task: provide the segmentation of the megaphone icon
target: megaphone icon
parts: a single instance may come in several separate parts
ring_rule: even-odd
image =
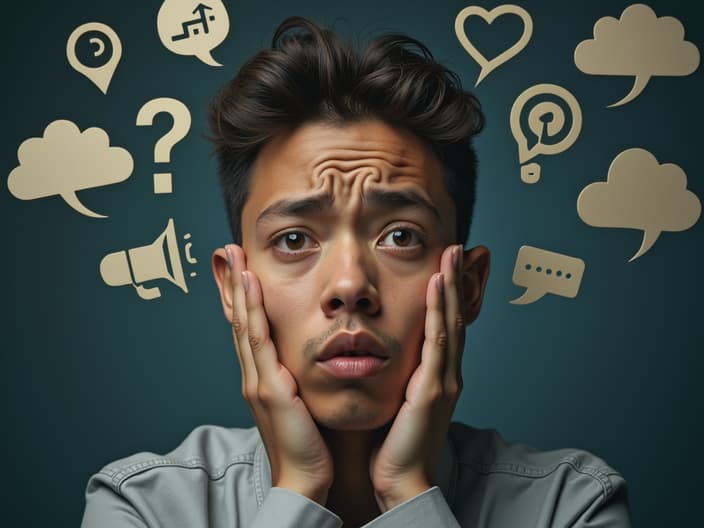
[[[167,279],[188,294],[188,289],[184,276],[177,243],[174,221],[170,218],[165,229],[156,239],[153,243],[143,246],[111,253],[105,256],[100,263],[100,272],[104,282],[110,286],[122,286],[130,284],[134,286],[139,297],[148,301],[162,296],[159,287],[144,287],[142,283],[159,279]]]

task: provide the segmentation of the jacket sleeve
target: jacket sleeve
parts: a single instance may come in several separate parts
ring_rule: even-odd
[[[194,514],[198,508],[188,508],[189,514],[176,508],[150,507],[148,501],[142,501],[141,507],[135,507],[128,498],[114,490],[102,475],[96,475],[89,482],[86,493],[86,507],[80,528],[147,528],[151,526],[186,526],[206,528],[211,525],[207,515]],[[229,520],[233,527],[262,528],[340,528],[343,522],[337,515],[304,496],[281,488],[272,488],[253,518],[242,517],[243,512],[236,512]],[[195,515],[190,520],[188,515]]]
[[[340,528],[343,524],[341,519],[334,513],[304,496],[282,488],[273,487],[267,495],[250,528],[298,528],[302,527],[321,528]]]
[[[582,510],[576,512],[576,519],[568,525],[577,528],[631,528],[631,523],[626,484],[625,480],[619,475],[610,475],[609,481],[611,485],[610,489],[587,502]],[[563,506],[568,509],[572,501],[569,497],[564,497]]]
[[[86,493],[86,506],[80,528],[147,528],[147,525],[138,513],[128,502],[109,487],[101,483],[96,479],[92,479],[89,483]]]
[[[413,498],[387,511],[369,523],[364,526],[364,528],[461,528],[454,516],[439,487],[435,486]]]
[[[280,488],[273,487],[270,491],[250,528],[298,528],[302,526],[313,528],[340,528],[343,523],[337,515],[311,500],[299,494]],[[362,528],[460,528],[442,494],[439,488],[434,487],[389,510],[367,524]]]

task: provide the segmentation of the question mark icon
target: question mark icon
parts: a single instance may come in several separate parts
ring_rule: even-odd
[[[172,147],[186,136],[191,126],[191,114],[185,104],[176,99],[163,97],[152,99],[143,105],[138,113],[136,121],[137,126],[151,126],[156,115],[163,112],[170,114],[173,119],[173,127],[156,142],[154,149],[154,162],[159,163],[170,163],[170,156]],[[166,194],[171,193],[173,189],[171,173],[154,173],[154,194]]]

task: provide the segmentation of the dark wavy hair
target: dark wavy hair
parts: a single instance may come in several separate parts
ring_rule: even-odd
[[[373,119],[410,131],[427,144],[437,156],[443,168],[445,183],[457,210],[456,241],[463,244],[468,237],[475,197],[477,162],[471,139],[484,127],[484,116],[476,96],[462,89],[458,76],[434,60],[429,50],[419,41],[401,34],[388,34],[376,37],[361,52],[341,41],[335,33],[301,17],[292,17],[283,21],[274,34],[271,49],[262,50],[244,64],[235,77],[220,90],[211,103],[209,114],[211,135],[219,165],[220,180],[234,242],[242,244],[241,213],[248,195],[251,168],[262,146],[278,132],[309,122],[321,122],[338,124]]]

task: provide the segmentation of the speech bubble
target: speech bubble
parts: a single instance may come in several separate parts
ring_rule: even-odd
[[[209,0],[207,5],[196,0],[165,0],[158,13],[157,20],[157,30],[162,43],[165,47],[174,53],[181,55],[194,55],[207,65],[214,66],[223,66],[212,57],[210,52],[224,41],[229,31],[229,17],[222,0]]]
[[[670,16],[658,17],[649,6],[642,4],[634,4],[625,9],[618,20],[612,17],[603,17],[595,23],[593,31],[594,38],[585,40],[579,43],[574,52],[574,64],[584,73],[595,75],[634,76],[634,83],[629,93],[619,101],[607,106],[611,108],[623,105],[635,99],[645,88],[653,76],[686,76],[697,70],[700,60],[700,52],[694,44],[684,40],[684,27],[678,19]]]
[[[478,6],[469,6],[461,10],[455,20],[455,32],[458,39],[464,48],[474,60],[478,63],[481,68],[480,74],[475,84],[476,87],[489,73],[515,56],[523,50],[528,43],[532,35],[533,23],[531,16],[526,10],[516,5],[508,4],[495,7],[490,11]],[[474,45],[469,39],[464,28],[465,21],[471,16],[478,16],[490,24],[498,17],[507,14],[517,15],[523,23],[523,31],[521,37],[510,47],[491,60],[487,59]]]
[[[93,82],[105,95],[122,55],[122,47],[120,39],[114,30],[107,25],[97,22],[90,22],[77,27],[68,38],[66,52],[69,63],[73,68]],[[87,42],[94,47],[93,55],[97,60],[95,65],[82,62],[77,56],[77,47],[82,37],[88,37]],[[110,50],[110,55],[106,56],[108,46]]]
[[[531,86],[520,94],[513,103],[510,114],[510,128],[519,148],[519,162],[522,164],[539,154],[554,155],[563,152],[572,146],[580,134],[582,126],[582,114],[580,105],[572,93],[560,86],[547,83]],[[560,134],[567,120],[563,108],[553,101],[545,101],[537,103],[529,112],[528,125],[531,131],[537,136],[538,140],[532,147],[528,147],[528,139],[522,128],[521,117],[524,108],[534,97],[553,96],[562,100],[571,113],[571,127],[561,140],[555,143],[546,143],[542,140]],[[544,119],[548,115],[550,119]]]
[[[56,195],[61,195],[68,205],[80,213],[93,218],[103,218],[107,217],[87,208],[81,203],[76,195],[76,191],[114,184],[126,180],[131,174],[134,166],[132,157],[126,149],[109,145],[109,137],[105,131],[95,126],[82,131],[72,122],[67,120],[57,120],[47,125],[42,138],[30,138],[24,141],[18,149],[19,166],[12,170],[8,177],[8,189],[17,199],[30,200]]]
[[[525,245],[520,248],[516,261],[513,274],[513,283],[527,289],[520,297],[510,301],[511,304],[522,305],[533,303],[549,293],[569,298],[575,298],[580,287],[586,263],[581,259]]]
[[[683,231],[693,226],[700,218],[702,207],[699,198],[687,188],[687,175],[681,167],[672,163],[660,164],[654,155],[645,149],[633,148],[619,153],[612,162],[608,170],[607,181],[595,182],[586,186],[579,195],[577,202],[578,215],[586,224],[596,227],[627,228],[643,230],[643,238],[640,249],[629,259],[630,263],[650,250],[663,231],[672,232]]]

